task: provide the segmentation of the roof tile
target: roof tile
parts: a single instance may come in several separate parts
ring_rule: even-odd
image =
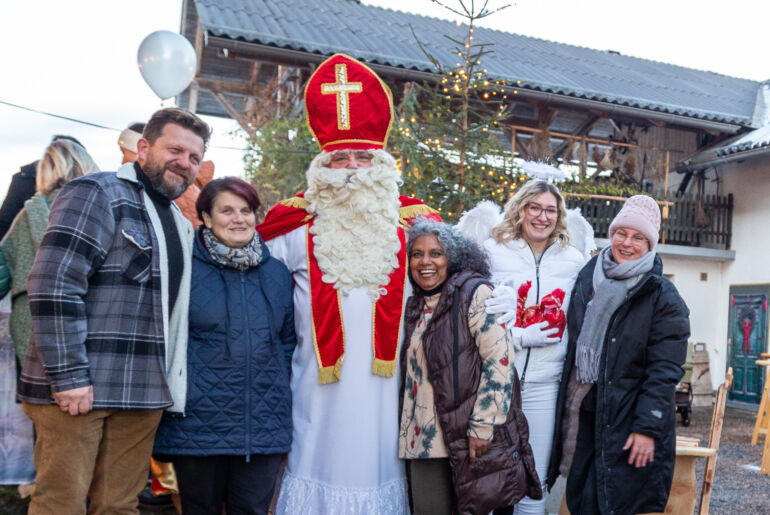
[[[554,42],[478,27],[474,32],[474,40],[493,44],[493,53],[484,57],[482,63],[492,77],[509,81],[522,80],[521,87],[646,109],[735,124],[750,125],[759,82],[601,51]],[[445,66],[452,67],[459,59],[445,35],[462,40],[466,29],[451,22],[363,4],[349,0],[195,0],[202,27],[215,35],[321,54],[342,52],[386,65],[433,72],[434,68],[415,42],[409,26],[414,28],[422,44]]]

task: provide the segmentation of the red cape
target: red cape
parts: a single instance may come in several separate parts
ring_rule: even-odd
[[[306,211],[307,201],[300,194],[277,203],[268,213],[264,222],[257,227],[262,238],[267,241],[308,224],[305,235],[308,255],[308,276],[311,300],[311,313],[313,328],[313,343],[318,361],[320,384],[334,383],[340,379],[345,347],[345,332],[342,314],[340,291],[322,280],[323,275],[313,255],[313,240],[310,236],[309,229],[315,217]],[[441,222],[439,214],[418,199],[401,196],[400,225],[397,229],[401,246],[398,255],[399,266],[392,271],[385,287],[386,291],[373,306],[372,341],[373,350],[372,373],[390,378],[395,371],[398,342],[401,331],[402,313],[407,271],[406,240],[405,231],[416,216],[422,215]]]
[[[280,201],[268,211],[264,221],[256,227],[263,240],[268,241],[276,237],[287,233],[309,222],[314,216],[305,210],[308,204],[304,197],[304,193],[300,193],[290,198]],[[403,227],[410,226],[416,216],[425,216],[436,221],[442,221],[438,212],[419,199],[400,195],[400,222]]]

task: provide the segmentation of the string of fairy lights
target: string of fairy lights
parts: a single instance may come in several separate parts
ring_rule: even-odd
[[[456,56],[465,59],[457,62],[454,68],[445,72],[441,78],[435,91],[443,96],[443,100],[453,105],[464,101],[466,110],[471,103],[483,105],[483,109],[490,109],[489,115],[477,117],[471,129],[466,122],[461,135],[446,135],[426,134],[429,130],[424,118],[431,113],[421,112],[415,115],[400,116],[398,126],[399,136],[417,145],[424,145],[424,150],[441,155],[445,161],[454,161],[459,165],[457,145],[461,143],[459,137],[466,137],[471,130],[486,133],[500,128],[500,121],[506,114],[507,103],[509,96],[518,94],[517,86],[521,86],[521,81],[512,82],[492,79],[487,76],[488,70],[481,67],[481,56],[486,53],[485,46],[473,43],[473,27],[470,25],[463,49],[457,48]],[[466,171],[471,172],[476,169],[490,179],[489,183],[483,185],[489,195],[493,195],[501,202],[505,201],[507,195],[513,192],[526,177],[513,169],[512,165],[488,163],[490,158],[494,160],[500,156],[478,156],[463,152],[463,158],[472,157],[463,163]],[[418,165],[406,158],[402,174],[411,173],[418,178],[420,172]],[[434,200],[433,195],[428,195],[428,200]],[[486,163],[478,163],[480,157]],[[446,212],[450,217],[453,212]]]

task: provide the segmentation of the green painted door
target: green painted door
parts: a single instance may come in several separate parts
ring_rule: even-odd
[[[734,292],[731,288],[729,333],[728,340],[730,356],[729,364],[733,367],[734,377],[733,383],[729,393],[729,400],[759,404],[763,385],[763,368],[755,364],[755,360],[760,359],[760,353],[766,352],[767,314],[768,295],[763,293],[745,294]]]

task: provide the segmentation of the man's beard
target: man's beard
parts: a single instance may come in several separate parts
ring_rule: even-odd
[[[371,168],[337,169],[326,168],[331,154],[323,153],[315,158],[307,172],[308,188],[304,197],[308,202],[307,212],[317,215],[309,232],[313,235],[314,255],[323,274],[322,280],[347,293],[358,287],[364,287],[374,302],[380,297],[389,281],[389,276],[398,266],[397,254],[401,247],[397,231],[400,205],[398,188],[401,182],[393,158],[382,150],[375,150]]]
[[[187,169],[179,167],[172,163],[164,164],[158,162],[150,153],[142,166],[142,170],[149,180],[154,190],[162,195],[169,200],[173,200],[181,196],[184,192],[195,180],[195,176],[188,167]],[[167,182],[164,177],[166,170],[170,170],[175,172],[183,178],[182,184],[171,184]]]

